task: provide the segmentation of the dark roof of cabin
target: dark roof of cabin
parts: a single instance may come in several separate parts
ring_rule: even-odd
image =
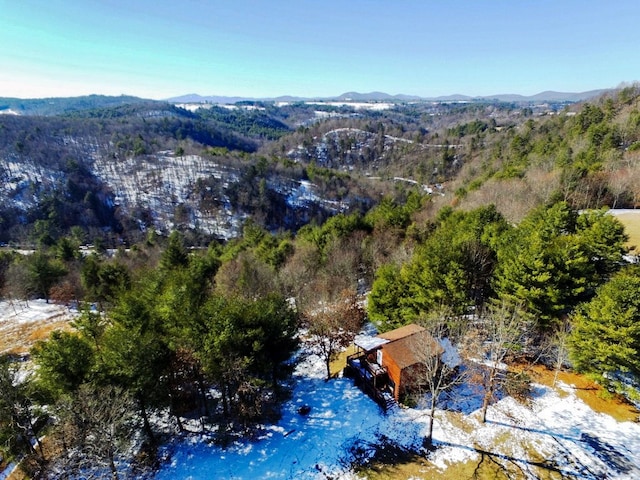
[[[414,324],[411,324],[382,334],[378,336],[389,340],[389,343],[384,344],[382,348],[385,354],[389,355],[398,366],[401,369],[423,362],[425,357],[423,352],[432,352],[437,355],[441,354],[443,350],[442,346],[422,327]]]
[[[425,328],[416,324],[411,324],[383,333],[382,333],[377,336],[390,341],[394,341],[405,337],[425,330]]]

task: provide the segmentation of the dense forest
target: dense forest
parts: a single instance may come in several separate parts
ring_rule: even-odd
[[[21,185],[1,199],[0,241],[32,246],[28,255],[8,247],[0,251],[0,286],[3,300],[25,302],[38,297],[79,309],[78,317],[66,328],[34,346],[29,358],[37,367],[26,378],[16,357],[4,352],[0,359],[0,448],[3,458],[24,457],[24,470],[39,478],[76,478],[80,475],[144,476],[158,467],[157,447],[171,435],[184,434],[183,421],[196,418],[222,445],[248,435],[259,422],[275,421],[291,387],[291,374],[301,350],[323,357],[331,378],[330,363],[368,320],[381,332],[416,322],[451,340],[470,357],[571,368],[590,375],[611,390],[638,402],[640,334],[640,270],[630,259],[623,226],[606,208],[636,208],[640,202],[640,89],[633,85],[587,103],[554,108],[500,103],[440,104],[400,104],[388,110],[365,112],[330,106],[251,104],[251,109],[214,107],[191,112],[166,104],[139,103],[68,111],[54,116],[0,117],[0,157],[5,161],[2,179],[16,177],[21,162],[61,172],[57,182]],[[229,167],[240,180],[217,195],[200,195],[200,206],[230,203],[244,214],[239,235],[225,240],[175,220],[171,229],[156,228],[154,214],[119,210],[109,184],[95,176],[92,169],[99,156],[115,162],[149,157],[169,149],[174,156],[195,155]],[[324,199],[294,210],[277,192],[274,177],[313,183]],[[486,407],[500,388],[515,396],[527,396],[527,375],[500,377],[491,368],[475,379],[486,391]],[[195,182],[200,192],[214,192],[220,180],[211,175]]]

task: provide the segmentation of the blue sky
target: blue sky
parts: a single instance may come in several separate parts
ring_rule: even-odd
[[[430,96],[454,94],[485,95],[504,93],[534,94],[546,90],[580,92],[640,80],[639,0],[545,0],[226,0],[0,0],[0,96],[27,98],[82,95],[92,93],[114,95],[127,94],[159,99],[189,93],[267,97],[283,95],[332,96],[348,91],[400,93]]]

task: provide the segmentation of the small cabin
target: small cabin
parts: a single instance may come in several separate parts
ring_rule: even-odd
[[[368,336],[357,336],[354,343],[358,351],[348,357],[344,375],[355,379],[356,383],[385,410],[395,402],[399,401],[402,396],[420,386],[420,382],[424,381],[425,355],[441,355],[443,350],[439,343],[421,326],[415,324],[411,324],[400,328],[380,334],[374,337]]]

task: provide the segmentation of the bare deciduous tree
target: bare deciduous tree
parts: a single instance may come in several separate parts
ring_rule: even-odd
[[[475,348],[484,368],[479,380],[484,390],[481,412],[482,423],[486,422],[487,409],[493,399],[495,394],[507,378],[504,361],[510,356],[525,351],[530,340],[533,324],[532,318],[518,306],[502,303],[491,306],[479,322]]]
[[[127,393],[116,387],[99,388],[91,385],[82,385],[75,396],[62,401],[58,405],[57,410],[59,421],[53,437],[62,449],[62,454],[51,464],[50,475],[57,476],[80,475],[84,478],[91,479],[104,478],[107,473],[114,480],[118,480],[125,469],[119,465],[121,460],[131,461],[129,449],[135,430],[135,403]]]
[[[563,366],[569,362],[569,339],[571,332],[571,324],[567,317],[558,322],[550,332],[543,338],[538,347],[538,355],[535,361],[542,359],[543,363],[553,368],[554,372],[553,387],[556,385],[559,373]]]
[[[236,295],[246,299],[253,299],[266,296],[274,291],[275,271],[264,262],[255,257],[253,253],[245,251],[240,253],[237,258],[223,264],[218,271],[215,277],[216,290],[223,294],[232,296]]]
[[[25,261],[15,261],[10,264],[5,275],[5,284],[3,293],[7,298],[12,299],[28,301],[33,292],[29,280],[29,273]]]
[[[64,305],[70,305],[73,301],[78,299],[77,290],[71,282],[66,280],[59,284],[52,286],[49,294],[50,298],[54,303]]]
[[[418,405],[422,405],[428,412],[429,419],[428,432],[423,441],[425,447],[429,448],[432,444],[433,428],[437,404],[442,394],[465,382],[467,377],[467,371],[461,368],[462,360],[458,352],[457,343],[461,343],[466,333],[459,328],[463,324],[451,322],[444,312],[428,320],[421,322],[429,335],[414,335],[412,349],[421,366],[418,372],[417,385]]]
[[[327,380],[331,378],[331,363],[342,349],[352,342],[356,334],[362,326],[364,318],[364,312],[358,303],[355,293],[351,291],[344,291],[338,300],[334,303],[322,305],[305,315],[308,331],[308,343],[311,352],[321,358],[326,366]]]

